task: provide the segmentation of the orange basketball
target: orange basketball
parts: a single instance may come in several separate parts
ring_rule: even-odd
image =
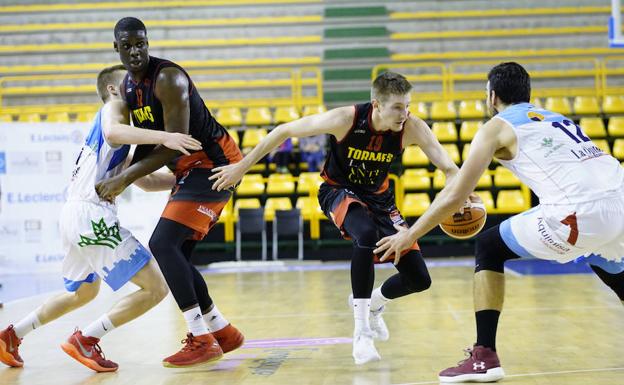
[[[467,239],[472,237],[481,231],[486,221],[487,214],[484,204],[481,202],[471,202],[470,206],[465,206],[463,214],[457,212],[442,222],[440,226],[443,232],[452,237],[458,239]]]

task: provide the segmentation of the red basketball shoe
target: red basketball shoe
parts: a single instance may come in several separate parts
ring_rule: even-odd
[[[182,343],[186,345],[178,352],[173,355],[168,357],[163,360],[163,366],[173,368],[180,368],[189,367],[202,364],[220,359],[223,355],[223,351],[214,336],[210,333],[198,336],[194,336],[192,333],[188,333],[186,339],[182,340]]]
[[[21,343],[22,339],[17,337],[12,324],[5,329],[0,332],[0,362],[12,367],[23,367],[23,361],[19,354],[18,348]]]
[[[212,333],[222,349],[223,353],[227,353],[234,350],[238,348],[243,344],[244,340],[244,336],[240,331],[230,324],[227,325],[227,326],[219,330]]]
[[[97,372],[115,372],[118,368],[118,364],[106,359],[99,345],[98,344],[100,339],[95,337],[83,336],[81,331],[76,329],[74,333],[69,337],[67,341],[61,344],[62,350],[79,362]]]

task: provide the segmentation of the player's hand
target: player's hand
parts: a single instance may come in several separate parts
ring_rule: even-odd
[[[202,149],[201,142],[195,139],[191,136],[186,134],[178,133],[165,133],[167,134],[165,138],[162,143],[166,147],[173,150],[179,151],[185,155],[190,155],[190,152],[187,150],[197,151]]]
[[[375,254],[385,253],[380,257],[380,262],[384,262],[394,254],[394,265],[398,264],[400,260],[402,252],[411,248],[416,240],[412,239],[411,235],[406,227],[395,224],[394,226],[397,231],[397,233],[391,236],[384,237],[376,243],[377,248],[372,252]]]
[[[464,203],[458,210],[459,213],[463,215],[465,208],[469,208],[471,207],[473,203],[479,203],[483,204],[483,202],[480,196],[473,192],[469,196]]]
[[[113,203],[116,197],[124,191],[127,186],[123,179],[118,176],[116,176],[104,180],[96,184],[95,189],[101,199],[109,202]]]
[[[242,178],[244,174],[247,170],[245,168],[242,164],[242,162],[238,162],[233,164],[217,167],[213,169],[214,174],[209,177],[209,180],[214,180],[212,187],[213,190],[220,191],[224,190],[236,185]]]

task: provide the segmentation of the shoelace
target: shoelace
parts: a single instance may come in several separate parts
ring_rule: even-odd
[[[187,333],[187,338],[182,340],[181,343],[185,344],[181,351],[186,352],[195,350],[201,346],[202,344],[201,342],[197,341],[191,333]]]
[[[98,355],[104,360],[106,360],[106,358],[100,346],[97,343],[93,345],[93,349],[96,353]]]
[[[472,358],[473,348],[464,348],[463,351],[467,357],[466,359],[459,361],[457,365],[460,366],[464,364],[467,361]]]

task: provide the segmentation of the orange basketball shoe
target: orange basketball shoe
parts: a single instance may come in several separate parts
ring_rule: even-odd
[[[0,331],[0,362],[12,367],[23,367],[23,361],[19,354],[18,349],[21,343],[22,339],[18,338],[14,330],[13,325],[9,325],[6,329]]]
[[[240,331],[230,324],[225,327],[217,331],[212,333],[222,349],[223,353],[227,353],[234,350],[238,348],[243,344],[244,340],[244,336]]]
[[[84,365],[97,372],[115,372],[118,368],[118,364],[106,359],[99,345],[98,346],[99,339],[94,337],[83,336],[81,331],[76,329],[74,333],[69,337],[67,341],[61,344],[61,348],[69,355],[76,360]]]
[[[223,355],[223,351],[213,335],[209,333],[195,337],[192,333],[187,333],[187,338],[181,341],[185,346],[178,352],[173,355],[168,357],[163,360],[163,366],[173,368],[181,368],[190,367],[206,363],[220,359]]]

